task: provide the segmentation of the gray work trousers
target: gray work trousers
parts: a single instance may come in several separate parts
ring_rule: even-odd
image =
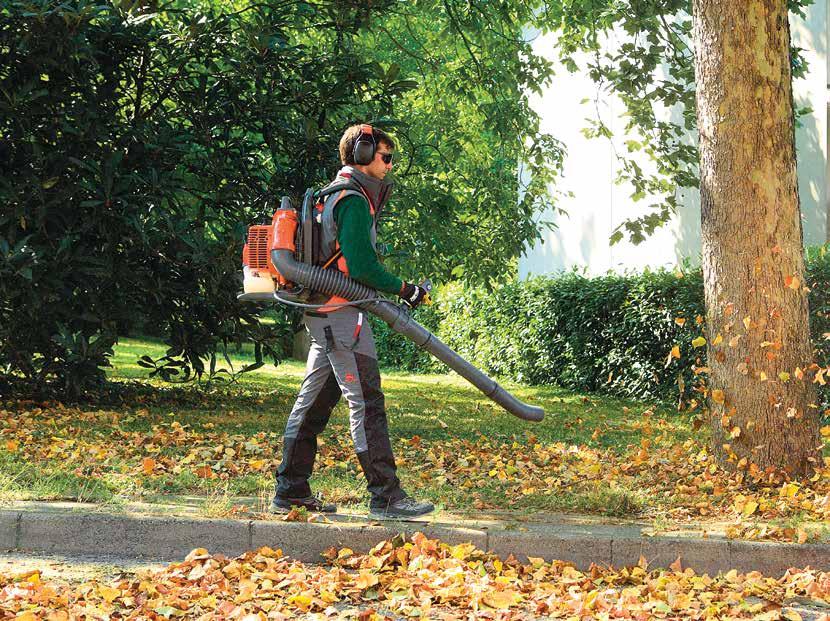
[[[303,320],[311,339],[305,377],[286,425],[282,461],[277,471],[276,495],[285,498],[301,498],[311,495],[309,483],[317,451],[317,437],[324,429],[342,393],[348,403],[351,437],[371,495],[370,505],[374,508],[384,508],[406,496],[400,486],[391,445],[373,335],[365,312],[353,307],[345,307],[332,313],[305,312]]]

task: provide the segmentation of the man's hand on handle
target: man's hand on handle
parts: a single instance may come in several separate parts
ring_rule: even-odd
[[[399,296],[403,302],[413,309],[417,308],[422,302],[430,303],[429,294],[432,288],[430,280],[424,280],[421,284],[417,285],[410,283],[404,282]]]

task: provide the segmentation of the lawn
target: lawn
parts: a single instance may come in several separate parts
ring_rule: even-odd
[[[746,473],[730,474],[719,469],[708,451],[704,426],[693,432],[691,416],[660,405],[571,392],[554,387],[527,387],[504,382],[505,387],[527,402],[544,407],[547,414],[543,423],[530,423],[514,418],[455,375],[416,375],[386,371],[383,380],[392,437],[403,485],[411,494],[433,500],[441,511],[461,514],[508,511],[526,519],[554,510],[656,520],[665,523],[687,520],[733,520],[735,536],[806,539],[823,534],[810,526],[828,518],[830,477],[825,468],[813,482],[749,481]],[[223,514],[239,496],[256,497],[264,508],[273,487],[273,471],[279,462],[282,429],[303,375],[303,364],[295,361],[266,366],[229,385],[173,385],[147,380],[147,371],[136,364],[139,355],[162,356],[165,347],[159,342],[124,338],[117,346],[110,377],[130,387],[123,405],[69,407],[61,404],[6,401],[0,407],[0,499],[85,499],[116,506],[128,500],[158,501],[180,494],[203,497],[206,514]],[[313,487],[351,512],[365,511],[366,493],[348,431],[348,411],[341,401],[322,439]],[[253,359],[249,351],[230,357],[236,369]]]

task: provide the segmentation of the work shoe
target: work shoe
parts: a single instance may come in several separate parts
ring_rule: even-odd
[[[270,512],[277,513],[286,514],[290,512],[292,508],[303,508],[311,512],[326,513],[334,513],[338,510],[336,504],[324,502],[319,496],[310,496],[302,498],[288,498],[276,496],[270,506]]]
[[[410,497],[405,497],[384,507],[370,507],[369,517],[373,519],[407,519],[422,516],[431,513],[434,509],[434,505],[426,501],[418,501]]]

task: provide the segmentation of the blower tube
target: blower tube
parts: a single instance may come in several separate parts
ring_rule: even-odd
[[[315,291],[352,300],[377,299],[356,305],[379,317],[395,331],[412,340],[418,347],[427,351],[467,380],[488,397],[518,418],[539,423],[544,417],[544,409],[522,402],[477,368],[471,364],[413,319],[402,307],[378,296],[376,291],[355,281],[336,271],[310,265],[296,261],[291,250],[271,250],[272,263],[286,280],[297,283]]]

